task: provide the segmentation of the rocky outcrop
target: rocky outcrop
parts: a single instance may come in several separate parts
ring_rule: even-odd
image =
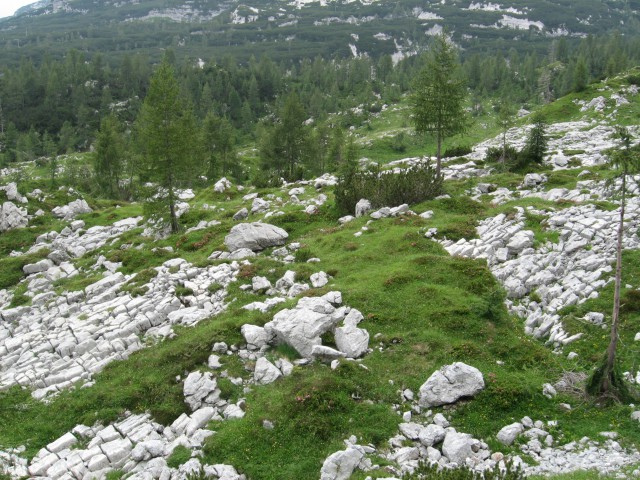
[[[0,205],[0,232],[4,232],[12,229],[26,227],[28,224],[27,209],[18,207],[13,203],[8,201]]]

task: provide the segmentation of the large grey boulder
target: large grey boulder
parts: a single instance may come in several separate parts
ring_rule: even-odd
[[[354,470],[358,467],[365,457],[365,451],[360,445],[350,445],[346,450],[342,450],[334,453],[325,459],[321,469],[320,475],[320,480],[348,480],[351,476]]]
[[[89,213],[93,211],[89,206],[85,200],[81,199],[77,199],[64,206],[59,206],[54,208],[52,212],[54,216],[68,220],[75,218],[78,215],[85,213]]]
[[[257,360],[255,367],[254,374],[254,379],[257,384],[265,385],[273,382],[282,376],[281,371],[267,359],[264,357],[262,357]]]
[[[17,185],[15,182],[12,182],[0,188],[0,190],[4,190],[7,200],[11,201],[15,201],[21,203],[26,203],[28,202],[27,198],[22,195],[18,192]]]
[[[336,328],[335,333],[335,340],[338,350],[346,354],[347,357],[352,358],[358,358],[364,355],[368,351],[369,334],[366,330],[359,328],[351,324],[348,324],[343,327]]]
[[[355,209],[355,217],[357,218],[366,215],[372,208],[371,202],[366,199],[362,199],[357,202]]]
[[[420,387],[419,402],[422,407],[430,407],[453,403],[463,397],[468,397],[473,396],[483,390],[485,386],[482,374],[477,368],[459,362],[453,364],[444,366],[439,370],[433,373],[425,383]]]
[[[273,225],[259,222],[253,223],[243,223],[234,226],[225,238],[225,244],[231,252],[243,248],[247,248],[253,251],[259,251],[269,247],[283,245],[288,237],[287,231]]]
[[[430,424],[423,429],[419,433],[419,439],[420,443],[426,447],[431,447],[436,444],[440,442],[444,439],[446,434],[445,430],[442,426],[434,424]]]
[[[17,207],[13,202],[4,202],[0,207],[0,233],[12,229],[26,227],[28,223],[27,211],[26,209]]]
[[[249,350],[258,350],[265,346],[269,344],[272,339],[263,327],[258,326],[250,324],[246,324],[241,327],[241,332],[245,339]]]
[[[466,459],[473,456],[472,443],[472,438],[469,434],[456,432],[457,431],[450,430],[445,436],[442,447],[442,453],[448,458],[450,462],[453,462],[460,466],[465,465]]]
[[[504,427],[498,432],[497,436],[497,440],[503,444],[509,446],[513,443],[518,436],[524,431],[524,427],[522,423],[517,422],[512,424],[511,424]]]

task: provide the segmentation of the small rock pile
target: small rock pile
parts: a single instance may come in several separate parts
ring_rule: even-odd
[[[358,310],[343,306],[340,292],[330,292],[321,297],[304,297],[299,300],[295,308],[281,310],[263,327],[248,325],[243,326],[242,332],[248,345],[258,350],[273,345],[283,343],[293,347],[303,358],[330,361],[342,358],[358,358],[368,352],[369,333],[357,325],[365,318]],[[322,345],[321,336],[328,332],[334,332],[337,349]],[[341,321],[343,326],[337,326]]]

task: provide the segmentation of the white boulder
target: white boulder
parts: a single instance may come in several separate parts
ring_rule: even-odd
[[[26,209],[17,207],[13,202],[4,202],[0,207],[0,233],[12,229],[26,227],[28,223],[27,211]]]
[[[259,222],[253,223],[243,223],[234,226],[225,238],[225,243],[230,252],[243,248],[247,248],[253,251],[259,251],[269,247],[283,245],[288,237],[287,231],[273,225]]]
[[[420,387],[419,402],[422,407],[430,407],[453,403],[463,397],[468,397],[473,396],[483,390],[485,386],[482,374],[478,369],[460,362],[444,366],[439,370],[433,373],[425,383]]]

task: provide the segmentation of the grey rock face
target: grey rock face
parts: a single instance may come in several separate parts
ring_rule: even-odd
[[[426,407],[437,406],[452,403],[463,397],[473,396],[483,390],[485,386],[482,374],[478,369],[460,362],[442,367],[441,369],[433,373],[429,379],[420,387],[420,395],[419,402],[421,406]]]
[[[282,376],[282,374],[279,369],[263,356],[257,360],[254,372],[254,379],[257,384],[265,385],[271,383],[275,381]]]
[[[370,201],[366,199],[360,199],[356,205],[355,210],[355,217],[357,218],[366,215],[372,208]]]
[[[365,330],[351,325],[347,325],[344,327],[338,327],[335,331],[335,339],[338,350],[346,354],[347,357],[352,358],[359,358],[367,352],[369,340],[369,333]]]
[[[259,251],[269,247],[283,245],[288,237],[288,235],[286,231],[276,226],[264,223],[257,222],[255,223],[243,223],[234,226],[225,238],[225,244],[231,252],[243,248],[247,248],[253,251]]]
[[[186,402],[194,412],[202,407],[215,404],[218,400],[221,392],[217,387],[217,382],[210,372],[203,373],[196,371],[189,374],[184,383],[183,389]]]
[[[321,335],[333,329],[345,316],[344,309],[337,309],[326,300],[322,298],[302,298],[295,309],[285,309],[277,313],[272,320],[264,326],[266,333],[281,343],[285,343],[296,349],[300,355],[306,358],[311,357],[312,350],[315,345],[321,345]]]
[[[498,432],[497,437],[498,441],[505,445],[509,446],[514,442],[518,435],[524,431],[524,427],[521,423],[517,422],[512,424],[511,424],[504,427]]]
[[[26,227],[28,223],[27,213],[26,209],[17,207],[13,202],[4,202],[0,207],[0,233],[12,229]]]
[[[321,469],[320,480],[348,480],[364,458],[365,452],[363,448],[358,445],[353,445],[344,450],[336,452],[326,458]]]
[[[54,216],[68,220],[75,218],[78,215],[85,213],[89,213],[93,211],[89,206],[85,200],[81,199],[76,200],[71,202],[65,206],[55,207],[52,211]]]
[[[473,456],[472,445],[472,437],[468,434],[464,433],[460,433],[453,431],[449,431],[444,438],[442,449],[442,453],[448,458],[450,462],[453,462],[459,465],[465,465],[466,459]]]
[[[244,220],[248,217],[249,213],[247,209],[248,208],[242,208],[242,209],[236,212],[233,216],[233,220]]]

